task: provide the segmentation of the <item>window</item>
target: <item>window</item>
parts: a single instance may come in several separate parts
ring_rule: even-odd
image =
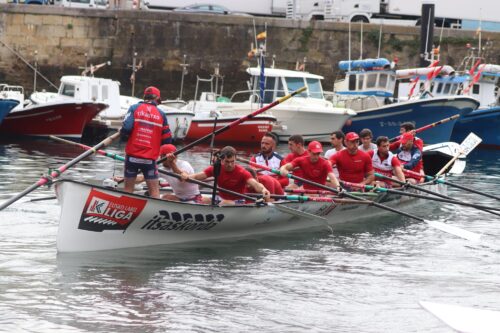
[[[377,74],[373,73],[367,75],[367,79],[366,88],[374,88],[376,85],[377,78]]]
[[[273,102],[274,93],[275,85],[275,77],[267,77],[265,82],[264,99],[264,103],[269,103]]]
[[[305,85],[304,82],[303,78],[302,78],[289,77],[285,78],[288,89],[290,93],[301,88]],[[299,95],[297,95],[295,96],[307,97],[307,92],[303,92]]]
[[[356,90],[356,76],[357,75],[351,74],[348,79],[348,90],[351,91]]]
[[[450,83],[446,83],[444,87],[443,94],[449,94],[451,86],[451,84]]]
[[[479,84],[474,84],[472,88],[472,94],[476,94],[476,95],[480,93],[480,88]]]
[[[321,84],[320,80],[318,79],[307,78],[306,80],[308,87],[309,98],[310,97],[312,98],[323,99],[323,96]]]
[[[457,84],[453,84],[451,90],[451,94],[454,95],[456,93],[457,89]]]
[[[277,94],[276,97],[281,97],[285,96],[285,90],[283,84],[281,76],[280,78],[278,78]]]
[[[64,84],[61,89],[61,94],[66,96],[73,97],[75,96],[75,86],[67,84]]]
[[[96,85],[92,85],[91,88],[91,99],[95,101],[98,99],[98,86]]]
[[[385,89],[387,85],[387,81],[388,75],[386,74],[380,74],[379,81],[379,87],[383,89]]]
[[[364,74],[360,74],[362,75],[358,75],[358,83],[357,90],[363,90],[364,78]]]
[[[444,84],[440,82],[437,87],[436,92],[438,94],[440,94],[442,91],[443,85]]]

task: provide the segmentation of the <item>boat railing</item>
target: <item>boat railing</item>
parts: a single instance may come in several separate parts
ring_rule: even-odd
[[[333,94],[332,100],[331,100],[333,104],[337,106],[342,106],[351,109],[355,111],[359,111],[367,109],[375,108],[383,106],[383,102],[382,102],[380,97],[374,96],[357,96],[347,95]]]
[[[243,96],[248,95],[248,97],[242,100],[248,100],[252,103],[260,103],[261,98],[260,97],[260,92],[252,89],[253,90],[246,90],[238,91],[232,94],[230,98],[230,102],[236,102],[236,99],[240,101],[239,97]],[[268,89],[264,91],[264,103],[270,103],[274,101],[273,97],[274,98],[279,98],[284,96],[288,93],[284,90]],[[269,99],[269,95],[271,98]]]

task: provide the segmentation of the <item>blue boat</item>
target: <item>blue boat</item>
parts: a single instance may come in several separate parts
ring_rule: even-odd
[[[368,70],[351,70],[346,72],[345,80],[335,84],[337,103],[343,103],[346,107],[358,112],[343,128],[344,132],[354,131],[359,133],[362,129],[367,128],[371,130],[375,138],[381,135],[392,137],[399,135],[400,125],[405,122],[412,122],[418,128],[457,114],[464,115],[476,109],[479,105],[479,101],[471,97],[465,96],[430,97],[400,101],[393,97],[396,86],[396,71],[388,66],[381,66],[371,67],[367,66]],[[425,142],[430,144],[450,141],[453,128],[457,120],[453,120],[436,127],[418,134]],[[370,59],[369,64],[387,64],[388,60],[373,61],[377,59]]]
[[[469,113],[465,113],[459,118],[454,126],[451,139],[457,142],[461,142],[471,131],[483,139],[481,146],[484,147],[500,149],[500,65],[487,64],[483,64],[478,66],[472,74],[467,73],[459,75],[444,75],[434,78],[430,84],[425,76],[419,76],[419,85],[423,86],[426,85],[429,93],[434,96],[444,97],[449,96],[456,97],[457,94],[463,94],[470,97],[476,98],[480,103],[478,109]],[[399,84],[399,91],[404,93],[408,89],[408,85]]]
[[[13,109],[19,104],[19,101],[18,100],[10,99],[0,99],[0,124],[1,124],[3,120],[10,112]]]

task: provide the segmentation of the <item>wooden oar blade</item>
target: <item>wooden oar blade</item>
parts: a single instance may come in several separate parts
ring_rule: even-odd
[[[450,234],[452,234],[458,237],[472,241],[478,241],[481,237],[481,235],[473,232],[468,231],[464,229],[441,222],[436,221],[424,220],[427,224],[435,228]]]

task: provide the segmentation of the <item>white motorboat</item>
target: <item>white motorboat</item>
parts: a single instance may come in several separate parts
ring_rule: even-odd
[[[304,86],[308,87],[307,91],[292,98],[285,103],[276,106],[271,111],[267,111],[262,115],[274,116],[277,120],[272,130],[279,137],[280,141],[286,141],[292,134],[300,134],[307,140],[314,140],[329,142],[330,134],[334,131],[341,129],[347,120],[356,114],[354,111],[344,108],[335,108],[331,102],[325,100],[321,83],[323,77],[306,72],[269,68],[265,68],[265,88],[263,92],[262,107]],[[248,82],[248,90],[235,92],[229,99],[221,96],[215,92],[201,92],[201,98],[190,101],[184,109],[199,112],[218,112],[223,116],[226,112],[232,116],[242,116],[261,108],[261,98],[259,90],[260,68],[253,67],[246,69],[251,78]]]

